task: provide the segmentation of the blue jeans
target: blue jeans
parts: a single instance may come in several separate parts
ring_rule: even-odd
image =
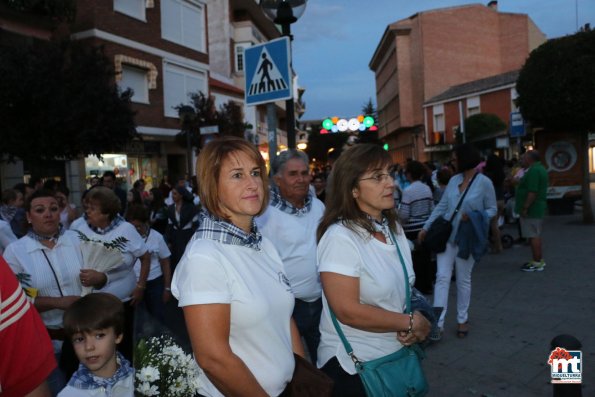
[[[295,321],[301,336],[305,339],[307,348],[310,356],[311,362],[316,363],[317,361],[317,350],[320,340],[320,333],[319,328],[322,309],[322,299],[320,298],[312,302],[307,302],[299,299],[295,299],[295,305],[293,313],[293,317]]]

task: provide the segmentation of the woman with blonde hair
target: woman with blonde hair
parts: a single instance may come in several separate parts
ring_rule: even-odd
[[[210,397],[227,395],[248,396],[278,396],[283,393],[292,376],[295,363],[292,351],[303,356],[303,350],[297,329],[291,318],[294,304],[294,298],[280,258],[271,242],[259,233],[254,218],[265,210],[268,203],[267,177],[265,163],[257,149],[247,141],[234,137],[224,137],[210,142],[201,152],[197,161],[197,173],[199,181],[199,193],[203,209],[200,215],[200,224],[174,274],[172,291],[183,310],[195,357],[201,369],[199,394]]]

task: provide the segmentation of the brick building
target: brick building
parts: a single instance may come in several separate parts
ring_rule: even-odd
[[[432,145],[433,132],[445,133],[440,124],[437,130],[428,130],[427,121],[424,117],[423,104],[454,86],[520,69],[531,51],[545,41],[545,36],[527,15],[498,12],[496,0],[487,5],[473,4],[421,12],[388,25],[368,66],[375,73],[379,131],[379,136],[387,142],[395,162],[403,162],[407,157],[424,161],[431,158],[425,147]]]
[[[430,99],[423,104],[424,122],[427,130],[429,143],[424,150],[433,160],[444,161],[457,140],[471,142],[481,150],[493,152],[497,152],[501,158],[518,157],[520,149],[518,140],[509,138],[509,125],[511,113],[520,111],[514,102],[517,96],[515,88],[519,71],[513,71],[473,81],[451,87],[442,93]],[[464,130],[464,120],[468,117],[482,113],[496,116],[506,125],[504,129],[487,134],[475,136]]]

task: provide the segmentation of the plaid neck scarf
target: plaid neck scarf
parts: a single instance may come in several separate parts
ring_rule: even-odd
[[[125,221],[123,217],[121,215],[117,214],[115,218],[112,221],[106,228],[102,229],[94,226],[87,222],[88,225],[91,230],[98,234],[103,235],[107,234],[108,233],[116,228]]]
[[[395,245],[394,244],[391,238],[390,231],[388,223],[388,219],[383,215],[381,221],[379,221],[370,216],[371,215],[366,214],[366,216],[371,222],[376,232],[379,232],[383,234],[385,238],[387,244],[391,245]]]
[[[270,200],[269,204],[274,207],[288,214],[298,216],[298,217],[305,216],[311,210],[312,206],[312,196],[309,191],[305,199],[304,207],[300,208],[296,207],[288,201],[281,197],[281,196],[277,188],[270,188]]]
[[[119,381],[133,374],[134,371],[129,362],[124,358],[120,352],[116,352],[116,358],[118,367],[114,375],[109,378],[103,378],[95,376],[89,369],[82,364],[80,364],[78,370],[73,375],[68,383],[68,385],[75,388],[84,390],[97,389],[102,387],[106,389],[106,395],[110,395],[111,388]]]
[[[205,210],[201,210],[200,215],[199,226],[192,239],[205,239],[217,241],[223,244],[245,246],[259,251],[261,247],[262,236],[257,229],[255,221],[252,219],[251,231],[249,234],[236,226],[226,221],[216,217]]]
[[[57,233],[52,236],[44,236],[34,232],[32,228],[31,227],[27,233],[27,236],[34,240],[39,242],[42,241],[50,241],[57,242],[60,236],[64,234],[65,230],[62,224],[59,224],[59,228]]]

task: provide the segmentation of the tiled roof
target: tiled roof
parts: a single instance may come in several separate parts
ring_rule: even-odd
[[[438,95],[431,98],[425,102],[426,104],[431,103],[445,101],[449,99],[455,98],[471,94],[476,93],[503,86],[515,83],[519,74],[519,70],[513,71],[473,81],[450,87],[445,91]]]

